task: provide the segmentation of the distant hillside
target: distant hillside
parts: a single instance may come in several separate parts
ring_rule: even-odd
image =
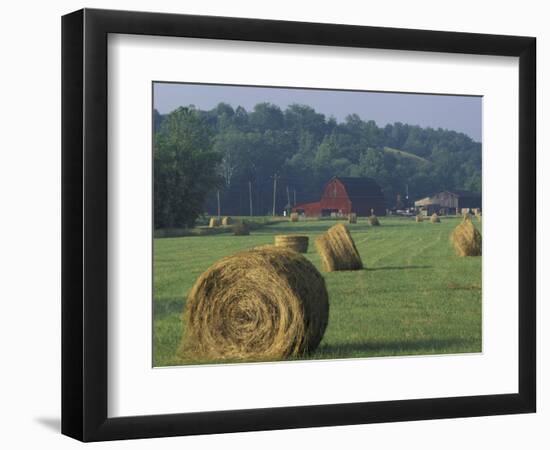
[[[424,128],[397,122],[380,127],[373,121],[366,121],[351,113],[342,123],[317,112],[307,105],[292,104],[284,110],[271,103],[259,103],[251,111],[221,103],[211,110],[201,110],[189,105],[163,115],[153,111],[155,138],[155,190],[156,226],[178,226],[182,219],[174,219],[192,200],[194,211],[188,224],[195,220],[197,211],[217,214],[219,196],[221,215],[265,215],[274,212],[280,214],[294,204],[318,199],[325,184],[333,177],[367,177],[375,179],[383,190],[388,208],[396,206],[398,198],[404,198],[408,191],[410,201],[444,190],[481,191],[481,144],[462,133],[445,129]]]
[[[401,157],[408,158],[409,158],[417,162],[432,164],[429,160],[408,152],[388,147],[384,147],[384,151]]]

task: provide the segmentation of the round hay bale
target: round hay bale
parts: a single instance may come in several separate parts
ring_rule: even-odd
[[[328,272],[346,270],[359,270],[363,268],[363,264],[359,253],[349,231],[345,225],[341,223],[332,227],[326,232],[315,240],[315,246],[321,258],[324,270]]]
[[[418,223],[420,223],[424,221],[424,219],[422,215],[418,214],[419,215],[416,215],[415,221]]]
[[[276,247],[285,247],[295,251],[299,253],[307,253],[309,240],[308,236],[298,235],[276,235],[274,239],[274,243]]]
[[[219,218],[215,217],[211,217],[209,221],[209,228],[213,228],[218,227],[220,226],[220,222]]]
[[[231,217],[227,216],[222,218],[222,225],[224,226],[228,226],[233,224],[233,219]]]
[[[348,221],[350,224],[354,224],[357,223],[357,214],[352,212],[348,216]]]
[[[250,229],[248,225],[249,224],[242,222],[244,223],[238,223],[233,226],[233,234],[236,236],[245,236],[250,235]]]
[[[481,256],[482,250],[482,238],[480,233],[471,221],[470,215],[466,215],[464,219],[451,233],[451,241],[454,247],[456,255],[461,257],[468,256]]]
[[[197,279],[187,299],[184,319],[186,326],[180,352],[184,356],[202,360],[277,360],[309,354],[317,348],[324,334],[328,321],[329,306],[328,295],[323,277],[310,261],[300,254],[285,248],[270,246],[242,252],[219,260]]]
[[[290,221],[293,222],[298,222],[299,220],[299,214],[296,212],[292,212],[290,215]]]
[[[433,223],[440,223],[441,221],[437,213],[433,213],[431,217],[430,218],[430,222]]]
[[[380,223],[376,215],[372,214],[374,215],[372,215],[368,217],[368,221],[371,226],[380,226]]]

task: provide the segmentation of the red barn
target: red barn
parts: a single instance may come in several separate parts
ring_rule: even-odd
[[[328,182],[325,187],[321,198],[319,202],[299,204],[294,207],[291,211],[310,216],[329,216],[334,213],[342,215],[346,215],[353,212],[360,216],[368,216],[373,213],[376,215],[386,215],[386,210],[385,199],[380,187],[372,178],[346,177],[335,177]]]

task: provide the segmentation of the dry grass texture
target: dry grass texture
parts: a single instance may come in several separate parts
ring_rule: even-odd
[[[352,212],[348,216],[348,221],[350,224],[354,224],[357,223],[357,214]]]
[[[380,223],[376,215],[372,214],[374,215],[372,215],[368,217],[368,221],[371,226],[380,226]]]
[[[219,218],[215,217],[211,217],[209,221],[209,227],[212,228],[218,227],[220,226],[220,222]]]
[[[227,226],[232,225],[234,221],[233,220],[231,217],[227,216],[222,218],[222,224],[223,226]]]
[[[182,355],[200,360],[278,360],[307,354],[315,350],[322,338],[328,322],[328,295],[323,277],[305,257],[288,249],[271,246],[267,246],[235,254],[219,260],[197,279],[188,297],[184,314],[187,329],[180,350]]]
[[[482,248],[482,238],[480,233],[471,221],[470,215],[466,215],[461,223],[455,228],[451,234],[451,241],[454,247],[457,256],[481,256]]]
[[[296,235],[276,235],[274,238],[274,243],[276,247],[284,247],[290,249],[299,253],[307,253],[309,240],[308,236]]]
[[[430,222],[433,223],[440,223],[441,221],[437,213],[433,213],[431,217],[430,218]]]
[[[248,224],[244,223],[238,223],[233,226],[233,234],[236,236],[243,236],[250,235],[250,230]]]
[[[321,258],[324,270],[328,272],[344,270],[359,270],[363,268],[363,264],[361,258],[349,231],[345,225],[341,223],[332,227],[326,232],[315,240],[315,245]]]
[[[293,222],[298,222],[299,220],[299,214],[296,212],[292,212],[290,215],[290,221]]]

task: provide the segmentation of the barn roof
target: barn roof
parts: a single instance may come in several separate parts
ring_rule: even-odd
[[[382,194],[381,189],[377,182],[374,179],[366,177],[336,177],[332,179],[339,180],[345,187],[347,193],[350,199],[355,197],[356,198]]]

